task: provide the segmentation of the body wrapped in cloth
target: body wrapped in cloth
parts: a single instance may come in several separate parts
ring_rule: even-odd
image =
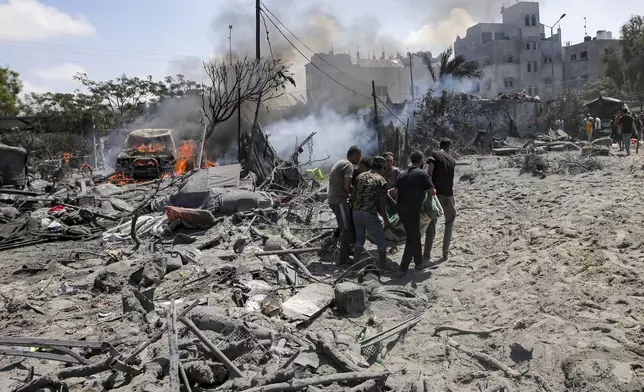
[[[396,202],[390,196],[386,201],[387,212],[390,222],[390,226],[384,228],[384,233],[389,247],[400,246],[404,245],[406,241],[406,234],[402,222],[396,212]],[[432,219],[436,219],[443,216],[443,210],[437,197],[428,195],[424,201],[420,216],[420,235],[423,236]],[[372,236],[368,231],[367,237],[370,242],[375,243]]]

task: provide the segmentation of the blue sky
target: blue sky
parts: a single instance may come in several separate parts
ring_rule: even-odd
[[[252,37],[254,0],[0,0],[0,65],[19,71],[28,91],[72,91],[79,86],[71,78],[77,72],[86,72],[91,78],[101,80],[112,79],[122,73],[134,76],[152,75],[156,78],[192,67],[197,69],[200,61],[227,49],[228,16],[232,13],[243,14],[245,18],[233,30],[233,44],[237,36]],[[399,43],[400,51],[426,49],[441,51],[452,42],[457,34],[463,35],[467,27],[477,22],[499,21],[501,0],[399,0],[395,2],[380,0],[328,0],[322,3],[305,0],[264,0],[267,6],[304,39],[311,8],[337,16],[335,39],[349,42],[360,23],[373,27],[380,35],[390,37]],[[597,29],[611,30],[617,36],[619,26],[633,14],[644,14],[644,1],[613,0],[609,2],[596,0],[542,0],[541,5],[541,19],[546,23],[556,20],[561,13],[569,13],[562,23],[564,41],[582,41],[584,16],[588,17],[588,30],[592,36]],[[274,31],[271,36],[275,45],[279,45],[280,36]],[[314,40],[320,37],[311,37],[311,45],[317,50],[327,50],[331,48],[316,48]],[[368,49],[380,52],[379,46]],[[516,0],[505,0],[507,6]]]

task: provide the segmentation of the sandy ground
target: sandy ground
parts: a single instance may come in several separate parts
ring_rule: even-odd
[[[508,167],[505,158],[487,157],[466,158],[472,164],[458,167],[457,179],[466,173],[471,180],[458,182],[455,189],[458,212],[450,261],[425,272],[413,271],[401,281],[384,281],[385,285],[402,285],[430,297],[430,305],[420,322],[392,347],[382,364],[372,364],[372,369],[387,369],[393,373],[387,384],[395,391],[408,391],[424,379],[426,391],[543,391],[549,385],[552,391],[642,391],[644,330],[644,287],[641,282],[644,238],[643,215],[644,155],[627,157],[603,157],[604,170],[576,175],[550,175],[543,179],[526,174],[520,176],[518,167]],[[107,341],[127,352],[154,330],[135,318],[98,323],[98,313],[121,313],[121,294],[91,294],[94,278],[103,267],[97,259],[73,263],[60,263],[72,251],[92,244],[59,243],[3,252],[0,276],[0,292],[5,298],[0,320],[2,335]],[[309,331],[337,331],[338,340],[354,341],[369,319],[375,319],[386,329],[411,316],[415,310],[390,299],[370,301],[368,311],[360,317],[348,318],[330,309],[309,327]],[[23,380],[32,366],[38,375],[60,366],[43,360],[0,357],[0,391],[8,391]],[[467,349],[485,353],[521,374],[515,378],[448,345],[447,335]],[[435,336],[434,330],[443,324],[477,331],[502,328],[486,336],[442,332]],[[101,376],[89,380],[72,378],[69,389],[77,391],[91,385],[99,392]],[[331,266],[312,258],[311,271],[330,275],[336,270]],[[164,293],[180,279],[177,271],[166,278],[157,292]],[[73,295],[53,296],[64,281],[78,290]],[[213,290],[212,299],[229,306],[231,301]],[[183,292],[188,297],[209,292],[203,288]],[[206,256],[206,268],[218,260]],[[30,272],[29,268],[38,264],[45,270]],[[435,249],[439,249],[442,232],[438,231]],[[120,391],[145,390],[128,385]],[[400,251],[390,258],[398,263]],[[42,315],[24,303],[35,305]]]

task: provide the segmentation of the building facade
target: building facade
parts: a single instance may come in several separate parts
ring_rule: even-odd
[[[601,30],[597,32],[595,37],[585,36],[583,42],[575,45],[568,43],[564,46],[564,81],[566,88],[582,89],[585,84],[595,82],[605,76],[606,67],[602,60],[602,56],[607,49],[618,49],[621,40],[613,39],[611,32]]]
[[[386,58],[384,53],[377,59],[374,55],[370,58],[360,57],[359,52],[354,59],[348,53],[335,54],[331,52],[327,54],[315,54],[306,66],[307,104],[313,108],[327,107],[339,112],[346,112],[368,106],[373,106],[372,89],[372,80],[375,84],[376,96],[383,102],[401,103],[411,98],[411,79],[413,74],[416,97],[430,86],[431,77],[422,57],[416,55],[412,55],[412,68],[410,73],[408,57],[404,57],[399,54]]]
[[[464,38],[458,37],[454,44],[454,55],[461,55],[467,59],[478,61],[485,73],[485,77],[475,85],[473,93],[488,98],[494,98],[500,93],[517,93],[522,91],[531,96],[538,96],[543,99],[549,99],[562,91],[563,72],[561,30],[559,29],[553,34],[546,38],[545,28],[540,19],[539,2],[519,2],[509,7],[501,9],[502,23],[480,23],[469,28]]]

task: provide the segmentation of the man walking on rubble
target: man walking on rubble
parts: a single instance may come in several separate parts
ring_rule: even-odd
[[[383,225],[379,220],[378,215],[382,217],[385,226],[389,226],[389,222],[385,205],[385,197],[387,196],[388,184],[384,177],[382,176],[385,164],[385,158],[377,156],[373,158],[371,170],[358,175],[354,191],[352,196],[353,204],[353,218],[355,226],[356,238],[354,254],[354,263],[359,261],[366,239],[367,232],[373,236],[378,247],[379,259],[378,267],[383,272],[386,268],[386,254],[387,242],[384,234]]]
[[[622,130],[622,138],[627,156],[630,156],[630,152],[631,138],[633,132],[634,120],[628,109],[623,109],[623,114],[619,120],[619,124]]]
[[[349,148],[346,158],[341,159],[334,164],[329,175],[328,200],[329,205],[335,215],[338,226],[338,235],[340,238],[340,255],[339,264],[349,263],[349,249],[354,240],[354,230],[351,210],[349,202],[352,192],[352,179],[354,170],[354,166],[360,162],[362,155],[362,151],[359,147],[355,145]]]
[[[402,259],[400,266],[399,278],[405,275],[413,259],[417,270],[421,270],[429,266],[429,264],[423,264],[420,225],[420,217],[422,209],[426,196],[434,192],[434,186],[429,175],[425,170],[421,169],[424,157],[422,153],[418,151],[414,151],[410,156],[411,166],[398,177],[396,186],[398,194],[397,203],[397,208],[399,216],[403,224],[406,235],[406,242]]]
[[[440,151],[435,151],[427,161],[428,165],[427,172],[431,178],[436,190],[436,194],[444,212],[445,226],[442,250],[442,259],[439,261],[447,261],[449,254],[449,249],[452,236],[453,226],[456,216],[455,202],[453,190],[453,186],[455,170],[455,159],[450,155],[451,139],[443,138],[440,143]],[[431,257],[431,252],[435,236],[437,219],[433,219],[430,223],[426,233],[424,249],[424,257],[425,261],[429,261]]]

